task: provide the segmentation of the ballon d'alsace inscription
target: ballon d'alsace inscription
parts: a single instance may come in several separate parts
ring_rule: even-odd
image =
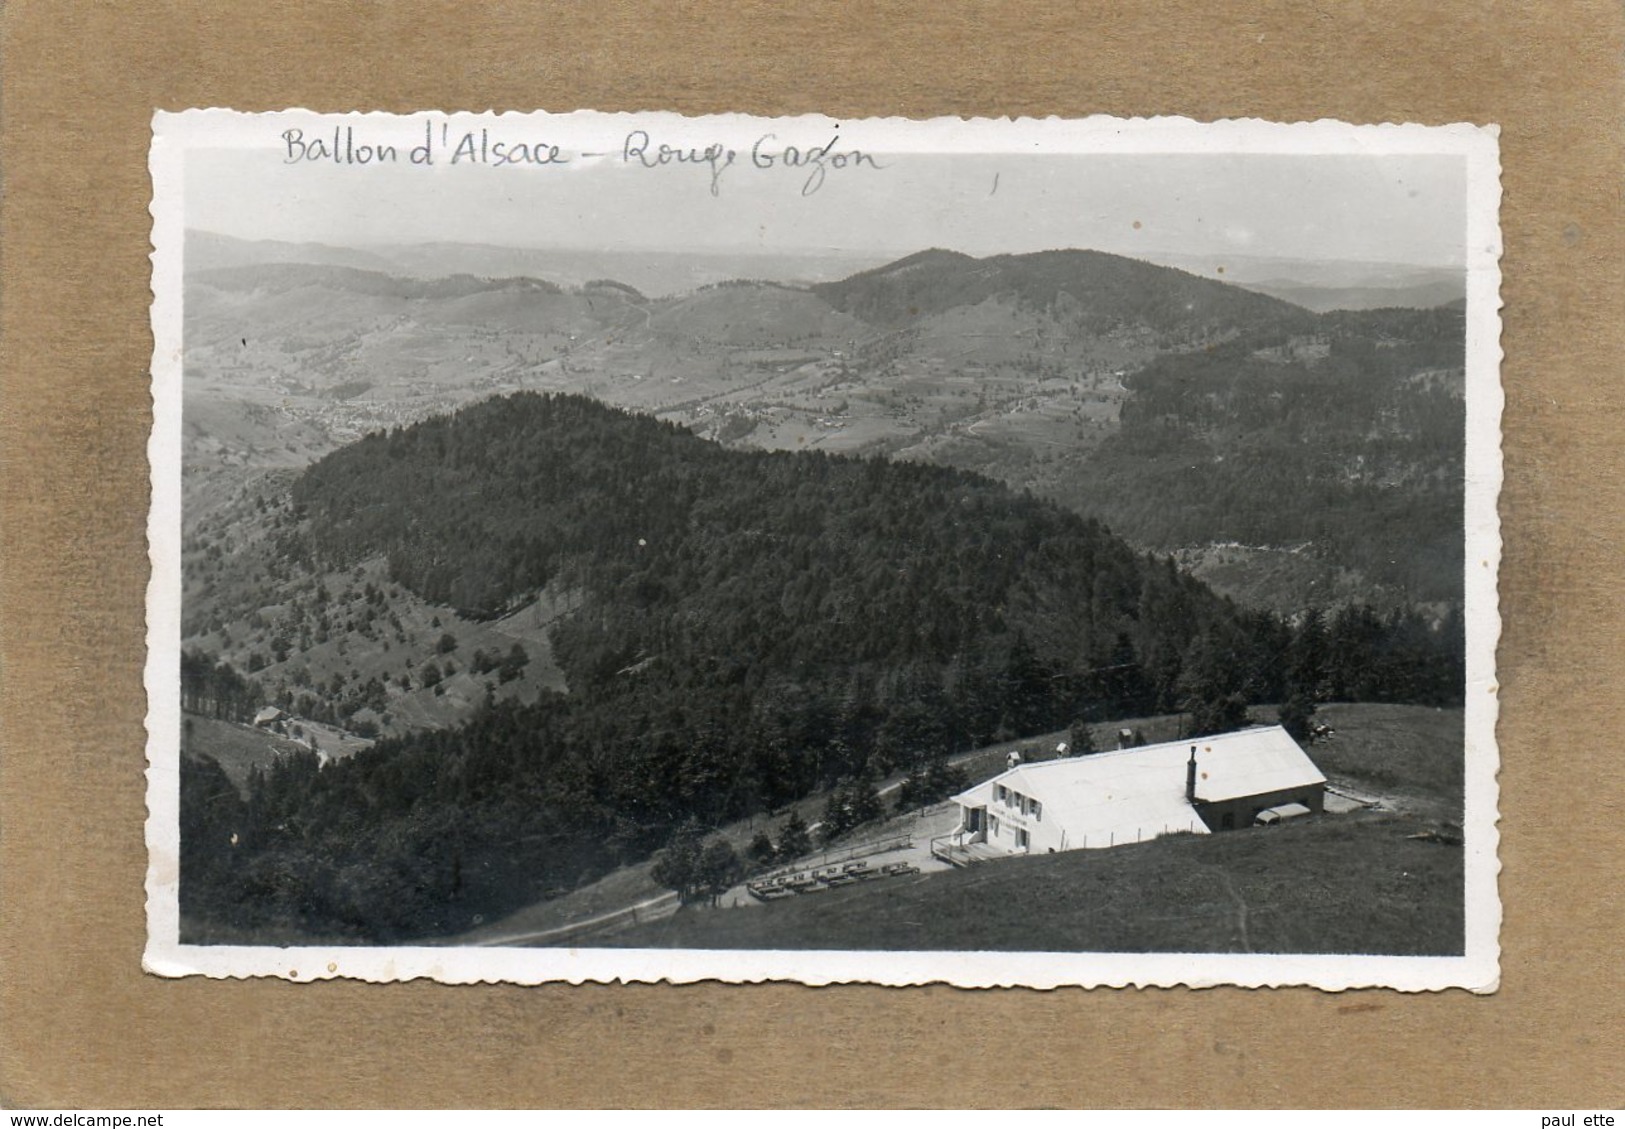
[[[601,153],[571,152],[545,140],[510,137],[487,128],[454,133],[449,123],[424,123],[422,142],[405,148],[394,142],[358,140],[356,126],[334,126],[330,134],[308,136],[303,128],[289,128],[280,133],[285,164],[318,163],[346,166],[407,163],[422,166],[470,164],[537,167],[570,165],[576,159],[602,157]],[[800,191],[803,196],[817,192],[832,172],[867,169],[878,171],[883,167],[872,154],[856,149],[840,149],[838,132],[819,144],[781,144],[776,133],[761,134],[744,153],[721,142],[683,145],[667,144],[641,129],[627,133],[618,154],[623,163],[649,169],[690,165],[707,170],[711,195],[720,195],[723,174],[736,165],[762,171],[779,170],[801,173]]]

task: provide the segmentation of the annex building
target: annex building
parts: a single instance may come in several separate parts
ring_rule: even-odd
[[[958,828],[933,846],[948,861],[959,862],[1011,853],[1037,853],[1114,847],[1178,832],[1204,834],[1323,811],[1325,778],[1301,747],[1280,726],[1258,727],[1219,735],[1017,766],[954,797],[962,816]]]

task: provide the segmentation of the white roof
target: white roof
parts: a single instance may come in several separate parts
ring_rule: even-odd
[[[1323,783],[1325,778],[1285,730],[1276,726],[1071,758],[1020,765],[954,797],[965,806],[989,805],[999,784],[1041,802],[1045,821],[1052,819],[1065,828],[1072,845],[1099,845],[1136,841],[1173,831],[1206,832],[1206,827],[1186,799],[1186,767],[1193,744],[1197,750],[1196,800],[1217,801]]]

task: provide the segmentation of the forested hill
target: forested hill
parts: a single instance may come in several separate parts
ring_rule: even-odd
[[[708,679],[757,691],[769,684],[804,687],[810,682],[909,684],[898,696],[915,698],[921,685],[953,686],[1002,666],[1017,641],[1050,671],[1079,671],[1120,663],[1125,646],[1142,656],[1181,651],[1201,630],[1237,629],[1237,613],[1194,581],[1141,557],[1098,524],[974,474],[938,467],[803,453],[728,450],[670,424],[612,409],[584,397],[517,394],[354,444],[311,466],[292,490],[302,526],[283,548],[331,569],[384,555],[392,580],[472,618],[502,615],[546,588],[578,594],[583,607],[553,633],[557,655],[575,691],[600,693],[618,686]]]
[[[918,317],[995,299],[1015,301],[1030,308],[1074,313],[1082,330],[1102,330],[1124,322],[1163,331],[1208,327],[1222,330],[1255,329],[1263,325],[1302,329],[1313,325],[1313,314],[1285,301],[1171,268],[1099,251],[1070,249],[981,258],[943,250],[923,251],[890,264],[811,288],[832,306],[876,325],[896,327]]]

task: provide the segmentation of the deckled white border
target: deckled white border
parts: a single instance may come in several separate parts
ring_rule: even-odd
[[[794,981],[812,985],[853,982],[900,986],[943,982],[965,987],[1307,985],[1330,990],[1376,985],[1414,992],[1457,987],[1488,993],[1498,987],[1499,934],[1495,648],[1501,631],[1496,588],[1501,549],[1497,504],[1502,478],[1500,442],[1500,174],[1497,127],[1238,121],[1199,123],[1184,119],[872,120],[848,123],[842,134],[867,151],[890,153],[1280,153],[1461,155],[1468,168],[1466,539],[1467,675],[1465,722],[1466,947],[1460,957],[1180,954],[793,951],[201,946],[178,943],[178,858],[182,333],[183,158],[187,148],[263,145],[282,128],[314,130],[365,121],[371,131],[396,129],[406,145],[421,134],[423,115],[322,115],[300,110],[260,116],[217,109],[155,114],[149,163],[153,182],[153,428],[148,449],[153,478],[148,530],[152,575],[147,599],[148,787],[148,940],[143,967],[159,976],[276,977],[299,981],[345,977],[384,982],[428,977],[446,983]],[[433,115],[460,130],[492,123],[530,126],[567,149],[614,150],[628,130],[641,127],[674,145],[705,145],[722,137],[743,151],[763,132],[828,134],[829,120],[580,113],[563,115]]]

